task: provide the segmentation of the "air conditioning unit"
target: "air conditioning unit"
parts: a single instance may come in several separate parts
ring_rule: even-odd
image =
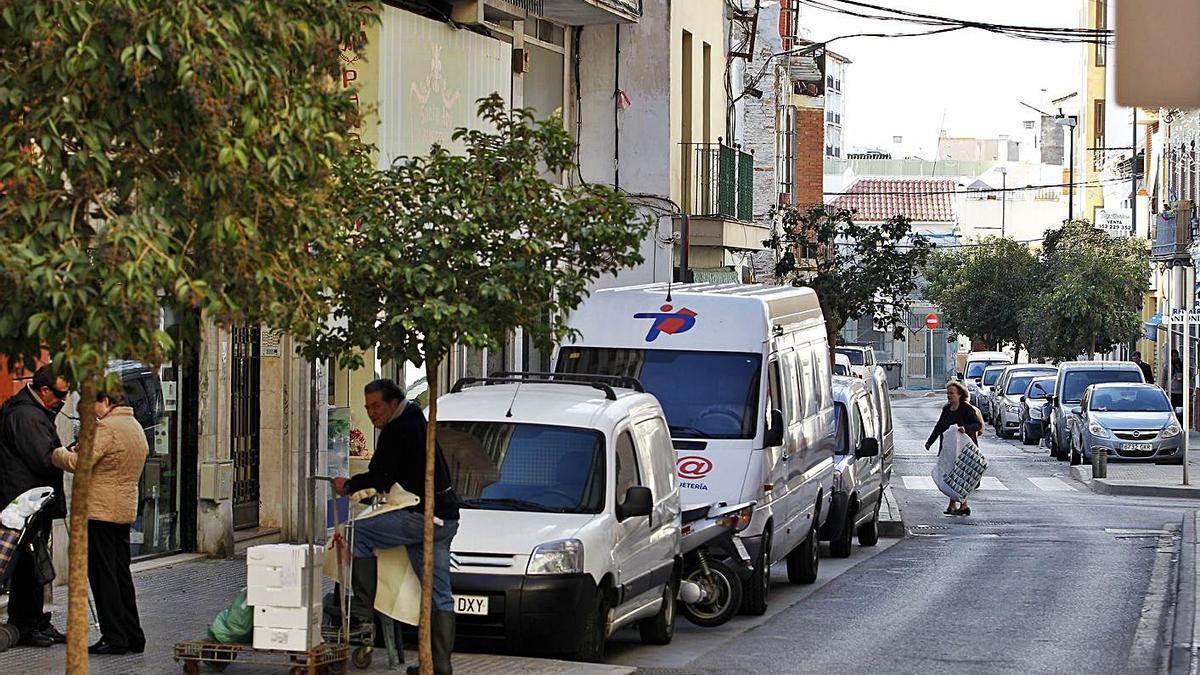
[[[516,2],[511,2],[507,0],[452,0],[450,19],[459,24],[481,26],[487,21],[497,22],[502,21],[520,21],[527,19],[528,11]]]

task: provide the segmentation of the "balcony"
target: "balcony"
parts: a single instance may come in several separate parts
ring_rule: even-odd
[[[720,143],[681,143],[681,210],[689,216],[687,233],[689,269],[718,268],[729,264],[728,251],[759,251],[769,233],[767,228],[754,223],[753,193],[754,173],[754,158],[752,153]],[[677,232],[683,236],[683,219],[677,216],[674,223]]]
[[[624,23],[636,23],[641,15],[641,0],[540,0],[542,18],[570,26],[579,26]]]
[[[1173,217],[1169,218],[1167,213],[1161,213],[1156,216],[1155,221],[1151,257],[1156,260],[1163,261],[1190,258],[1189,250],[1195,239],[1195,227],[1193,223],[1193,210],[1190,200],[1181,200],[1174,206]]]
[[[681,156],[683,177],[682,196],[684,210],[694,217],[721,217],[749,222],[753,219],[753,154],[720,143],[683,143]]]

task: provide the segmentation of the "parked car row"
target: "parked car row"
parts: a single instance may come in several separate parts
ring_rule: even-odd
[[[1053,457],[1076,464],[1091,461],[1094,454],[1102,452],[1110,459],[1178,463],[1183,462],[1182,431],[1168,397],[1161,388],[1144,382],[1143,373],[1136,363],[1122,361],[1072,361],[1057,365],[991,363],[980,370],[972,395],[999,438],[1019,437],[1023,444],[1030,445],[1045,441]],[[995,357],[994,351],[977,360],[968,356],[968,365]]]
[[[664,285],[596,291],[569,319],[577,337],[557,350],[553,373],[504,373],[459,382],[439,403],[439,438],[463,505],[452,570],[460,637],[502,649],[562,653],[581,660],[602,660],[606,638],[622,627],[637,626],[645,643],[662,644],[671,641],[677,609],[699,626],[718,625],[737,612],[762,615],[770,602],[770,565],[785,561],[790,583],[813,583],[819,574],[820,540],[829,540],[831,556],[849,556],[853,534],[863,547],[876,544],[881,498],[890,478],[893,453],[891,408],[882,368],[870,364],[859,377],[834,376],[823,315],[815,294],[807,288],[692,284],[669,289]]]

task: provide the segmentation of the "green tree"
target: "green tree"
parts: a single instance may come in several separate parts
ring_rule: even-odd
[[[438,368],[454,345],[498,349],[515,328],[521,327],[534,342],[547,349],[572,333],[559,318],[582,302],[593,280],[641,262],[639,247],[651,226],[624,197],[604,186],[564,187],[545,178],[571,170],[575,146],[558,116],[535,124],[531,110],[510,111],[497,94],[479,101],[479,114],[492,131],[455,130],[452,138],[466,149],[460,155],[436,145],[428,156],[402,158],[386,171],[359,177],[370,185],[354,215],[362,225],[353,249],[350,276],[334,293],[338,308],[328,334],[309,345],[311,356],[342,353],[345,366],[361,365],[355,351],[375,346],[380,359],[426,365],[429,401],[425,503],[433,503],[433,474],[439,389]],[[422,610],[420,626],[421,667],[431,664],[429,634],[431,608],[433,508],[425,508]]]
[[[79,386],[83,408],[79,460],[72,491],[67,672],[87,673],[87,514],[96,419],[86,412],[112,358],[133,358],[157,365],[172,352],[174,338],[158,328],[161,308],[200,313],[221,324],[262,323],[304,338],[323,322],[331,307],[321,291],[339,272],[337,255],[313,256],[309,250],[335,252],[345,241],[344,207],[355,191],[338,167],[369,161],[353,151],[348,133],[358,117],[351,93],[340,88],[340,46],[358,44],[365,18],[340,0],[258,0],[254,2],[99,0],[88,2],[28,1],[0,3],[0,289],[0,355],[28,363],[43,351]]]
[[[1140,310],[1148,286],[1149,264],[1145,241],[1140,239],[1114,239],[1085,221],[1072,221],[1048,233],[1032,278],[1032,294],[1022,316],[1022,334],[1027,336],[1031,353],[1066,360],[1084,354],[1107,351],[1117,345],[1134,339],[1141,331]]]
[[[875,323],[890,328],[897,339],[904,338],[911,298],[918,289],[919,274],[934,246],[926,237],[913,232],[910,219],[899,215],[880,223],[856,224],[853,211],[821,205],[802,209],[791,206],[780,206],[775,213],[781,220],[781,228],[763,243],[777,252],[776,276],[781,282],[814,288],[825,316],[830,349],[836,345],[838,335],[848,321],[871,315]]]
[[[993,347],[1006,344],[1023,345],[1023,336],[1021,318],[1031,296],[1036,255],[1028,245],[1007,238],[990,237],[960,248],[937,250],[930,258],[925,269],[925,277],[929,281],[924,296],[937,307],[947,325],[963,335],[979,339]]]

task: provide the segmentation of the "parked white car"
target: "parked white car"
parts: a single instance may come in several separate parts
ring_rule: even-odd
[[[673,637],[680,570],[681,509],[674,452],[662,407],[635,382],[629,379],[576,377],[549,382],[528,374],[509,374],[502,378],[461,380],[439,403],[438,436],[462,505],[460,528],[452,544],[452,575],[460,637],[517,650],[562,653],[587,662],[603,659],[607,637],[623,626],[637,625],[644,643],[667,644]]]
[[[822,530],[822,537],[830,541],[830,554],[835,557],[849,557],[852,549],[852,537],[857,534],[860,546],[874,546],[878,541],[878,518],[888,480],[883,468],[879,441],[876,434],[881,425],[874,408],[869,399],[867,385],[860,379],[848,377],[833,377],[833,392],[835,403],[836,463],[831,516]]]
[[[860,378],[866,377],[867,373],[873,372],[877,365],[873,348],[869,345],[838,345],[834,348],[837,353],[845,356],[849,359],[851,366],[851,375]]]
[[[809,584],[817,577],[819,529],[829,515],[834,464],[833,413],[830,357],[823,314],[812,289],[786,286],[707,284],[673,285],[659,284],[597,291],[567,320],[579,336],[557,350],[557,373],[597,373],[635,377],[663,404],[678,457],[678,471],[684,503],[755,503],[752,521],[737,537],[754,561],[754,571],[744,589],[742,610],[755,614],[765,613],[770,585],[769,566],[786,558],[789,581]]]

